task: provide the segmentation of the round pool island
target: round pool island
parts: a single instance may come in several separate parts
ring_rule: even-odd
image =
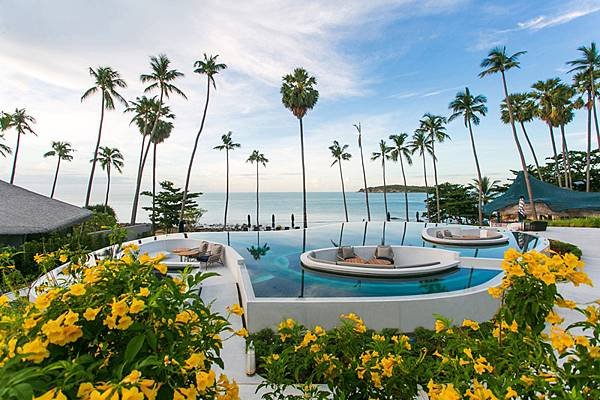
[[[472,247],[502,245],[509,241],[509,237],[505,233],[493,228],[457,227],[441,226],[439,227],[430,227],[422,229],[422,238],[427,241],[432,243],[445,245],[458,246],[465,246]]]

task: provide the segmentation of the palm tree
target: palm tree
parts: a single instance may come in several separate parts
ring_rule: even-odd
[[[592,113],[595,108],[591,101],[592,96],[591,93],[591,88],[594,82],[590,82],[589,75],[584,72],[579,72],[574,75],[573,80],[573,87],[577,93],[581,94],[581,97],[577,100],[578,106],[585,107],[587,110],[587,136],[586,159],[586,192],[589,192],[590,188],[590,171],[591,161],[590,157],[591,149],[591,142],[592,140],[591,135]],[[587,93],[587,101],[584,102],[583,97]]]
[[[342,147],[337,140],[334,140],[332,146],[329,146],[332,156],[334,160],[331,165],[332,166],[338,163],[339,168],[344,205],[345,215],[345,219],[347,223],[349,221],[348,214],[346,198],[345,193],[344,180],[342,170],[342,160],[348,161],[351,157],[351,154],[345,151],[350,146],[345,143]]]
[[[482,203],[484,205],[488,203],[500,194],[498,191],[500,180],[495,180],[491,181],[489,177],[485,176],[479,181],[473,178],[473,183],[469,184],[468,187],[475,191],[479,192]]]
[[[402,133],[398,134],[393,134],[388,137],[393,143],[392,149],[390,153],[390,158],[395,162],[400,162],[401,169],[403,180],[404,189],[405,207],[405,215],[406,221],[409,221],[408,195],[406,178],[404,166],[403,159],[406,159],[408,165],[412,165],[412,161],[411,152],[409,145],[407,141],[408,135],[407,133]]]
[[[411,141],[409,144],[411,153],[413,154],[418,151],[420,156],[422,157],[423,163],[424,178],[426,191],[426,199],[427,215],[430,220],[429,199],[429,189],[427,179],[426,162],[425,157],[427,153],[433,156],[433,151],[431,141],[431,137],[424,130],[417,129],[414,133]]]
[[[31,133],[37,136],[36,131],[35,133],[30,125],[36,122],[34,118],[26,113],[26,109],[15,109],[14,114],[4,114],[2,118],[2,129],[7,130],[11,128],[15,129],[17,133],[17,141],[14,153],[13,165],[11,174],[10,183],[13,184],[15,175],[18,155],[20,144],[21,135]],[[11,152],[5,150],[7,154]]]
[[[118,72],[109,67],[99,67],[95,70],[90,66],[89,71],[90,76],[94,79],[94,85],[85,92],[81,98],[81,102],[100,91],[101,97],[101,113],[97,141],[94,152],[94,156],[92,162],[92,166],[88,183],[85,204],[86,208],[89,204],[93,180],[100,144],[105,110],[111,110],[115,109],[114,99],[127,106],[127,102],[117,91],[118,88],[126,88],[127,85]]]
[[[259,167],[261,164],[265,167],[269,160],[265,158],[264,154],[260,153],[258,150],[254,150],[249,157],[246,162],[256,163],[256,225],[258,230],[260,228],[259,215]]]
[[[201,122],[200,127],[196,135],[193,149],[190,158],[183,195],[183,199],[180,213],[179,226],[179,231],[182,232],[184,227],[183,220],[192,167],[194,158],[197,148],[199,139],[204,127],[210,96],[210,91],[211,85],[216,90],[215,76],[221,71],[227,68],[225,64],[217,62],[218,55],[212,56],[207,56],[205,53],[203,60],[197,60],[194,64],[195,69],[194,72],[200,75],[206,75],[207,79],[207,85],[205,105]]]
[[[435,154],[435,141],[442,143],[445,140],[451,138],[446,134],[446,129],[444,125],[447,121],[444,117],[433,115],[427,112],[420,121],[420,129],[427,133],[430,137],[431,141],[432,156],[434,171],[434,176],[436,196],[436,222],[439,222],[440,218],[440,204],[437,173],[437,158]]]
[[[531,94],[536,101],[536,108],[535,113],[540,119],[546,123],[549,128],[549,131],[552,145],[556,180],[559,187],[562,187],[561,174],[560,176],[557,151],[553,129],[556,126],[553,120],[555,90],[560,83],[560,78],[554,78],[543,81],[538,81],[532,85],[533,92]]]
[[[564,84],[559,84],[554,93],[553,103],[554,101],[553,117],[555,122],[560,128],[561,132],[563,161],[565,169],[565,186],[572,189],[572,185],[571,166],[567,141],[564,127],[574,119],[574,110],[577,108],[581,108],[582,104],[577,100],[574,99],[575,91],[570,85]]]
[[[282,102],[285,107],[290,110],[299,121],[301,149],[302,173],[303,199],[303,226],[307,229],[307,213],[305,168],[304,151],[303,118],[308,110],[313,109],[317,102],[319,97],[319,93],[315,88],[317,82],[315,77],[309,75],[305,69],[301,68],[295,68],[292,74],[288,74],[283,77],[280,92],[282,96]]]
[[[8,146],[2,143],[0,143],[0,155],[4,157],[6,157],[7,154],[11,154],[12,153],[12,149]],[[0,133],[0,141],[4,141],[5,140],[4,135]]]
[[[514,93],[509,95],[509,99],[511,104],[515,121],[519,122],[535,163],[539,179],[543,180],[541,175],[540,166],[533,146],[525,128],[525,122],[532,122],[536,112],[536,107],[531,95],[528,93]],[[501,110],[501,119],[503,123],[508,124],[510,123],[510,118],[506,101],[502,101],[500,106]]]
[[[72,161],[73,157],[71,153],[74,151],[71,146],[70,142],[53,141],[51,145],[52,149],[44,154],[45,159],[47,157],[57,156],[57,164],[53,183],[50,198],[53,198],[54,192],[55,194],[55,189],[59,172],[60,165],[63,160],[68,162]]]
[[[116,172],[122,173],[122,167],[124,166],[123,157],[119,149],[115,148],[110,148],[105,146],[101,146],[96,160],[100,163],[101,168],[107,172],[107,187],[105,200],[104,205],[105,213],[108,205],[109,194],[111,179],[111,170],[113,167],[118,171]],[[91,162],[95,162],[92,159]]]
[[[227,134],[223,134],[221,138],[222,140],[222,144],[214,147],[214,149],[222,151],[225,150],[226,154],[226,195],[225,204],[224,219],[223,230],[225,230],[227,225],[227,218],[229,195],[229,151],[240,147],[242,146],[238,143],[233,142],[232,137],[232,133],[230,130]]]
[[[362,133],[361,122],[353,125],[358,132],[358,144],[360,151],[362,169],[363,177],[364,189],[366,205],[367,213],[367,221],[370,222],[371,220],[370,209],[369,204],[368,189],[366,176],[366,172],[363,153],[362,140]]]
[[[173,127],[173,123],[171,122],[160,119],[154,132],[151,136],[148,144],[153,143],[153,158],[152,181],[152,232],[155,232],[155,224],[156,218],[155,214],[156,210],[156,173],[157,151],[157,145],[163,142],[170,137]],[[167,114],[167,117],[173,117],[172,114]],[[162,107],[165,108],[168,110],[168,107]]]
[[[8,129],[11,121],[11,115],[4,112],[0,110],[0,142],[5,140],[3,132]],[[4,144],[0,143],[0,155],[4,157],[8,154],[12,154],[12,149],[8,146]]]
[[[485,116],[487,112],[487,108],[485,104],[488,99],[482,95],[473,96],[467,86],[465,90],[457,93],[454,100],[448,106],[453,112],[447,121],[451,121],[461,116],[463,117],[465,126],[469,131],[470,138],[473,156],[475,161],[477,176],[476,182],[483,182],[473,134],[472,125],[479,125],[481,117]],[[478,222],[481,227],[483,223],[483,217],[482,206],[483,202],[482,195],[482,188],[478,186]]]
[[[595,84],[596,75],[600,68],[600,55],[594,41],[589,47],[582,46],[577,49],[582,53],[582,58],[576,59],[566,63],[573,67],[569,72],[577,72],[581,75],[575,77],[576,83],[584,84],[584,89],[587,93],[587,98],[586,107],[588,111],[587,128],[587,144],[586,167],[586,191],[590,192],[590,164],[591,142],[591,128],[592,110],[595,109],[595,99],[596,95]],[[597,118],[596,123],[598,145],[600,149],[600,135],[598,132]]]
[[[385,160],[390,158],[390,153],[394,148],[387,146],[387,143],[382,139],[379,143],[379,151],[372,153],[371,158],[372,162],[381,158],[383,179],[384,196],[385,220],[387,221],[388,212],[387,199],[387,189],[385,169]]]
[[[505,102],[506,100],[509,116],[509,121],[512,129],[513,137],[516,145],[525,179],[529,200],[533,215],[533,219],[537,219],[537,214],[535,206],[534,199],[525,160],[514,122],[514,117],[508,91],[505,74],[507,70],[521,67],[518,58],[527,52],[521,51],[508,56],[506,53],[506,47],[496,47],[490,51],[488,55],[481,63],[481,67],[485,68],[479,75],[480,78],[500,72],[504,91]]]
[[[146,140],[150,133],[150,126],[155,119],[156,112],[158,111],[158,103],[156,96],[149,98],[145,96],[135,98],[137,99],[129,102],[130,106],[124,112],[133,112],[134,115],[130,123],[135,123],[142,137],[135,190],[130,223],[135,224],[136,220],[139,198],[141,187],[143,172],[150,145],[150,140],[146,145]]]

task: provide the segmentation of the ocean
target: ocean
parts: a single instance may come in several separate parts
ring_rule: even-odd
[[[262,225],[271,224],[271,215],[275,215],[277,225],[290,225],[291,213],[295,215],[296,225],[302,224],[302,192],[265,192],[260,194],[260,221]],[[307,192],[307,210],[309,224],[339,222],[344,220],[344,206],[341,192]],[[256,200],[256,192],[232,192],[229,199],[228,224],[241,224],[247,222],[247,215],[251,214],[252,224],[255,224]],[[199,221],[203,224],[222,224],[223,220],[225,193],[218,193],[205,193],[197,199],[199,206],[207,211]],[[361,221],[366,219],[365,197],[363,193],[352,192],[346,193],[349,221]],[[113,196],[110,202],[117,214],[120,221],[128,221],[131,210],[131,198],[123,196]],[[404,220],[405,214],[403,193],[388,193],[388,209],[392,217]],[[385,216],[383,193],[369,193],[369,200],[372,220],[384,220]],[[425,209],[425,193],[408,193],[410,220],[415,220],[416,212],[422,213]],[[148,222],[147,212],[139,208],[137,222]],[[144,206],[150,205],[148,199],[142,199]]]

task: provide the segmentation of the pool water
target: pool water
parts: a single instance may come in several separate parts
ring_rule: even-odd
[[[525,251],[543,246],[537,237],[521,233],[510,233],[510,241],[502,245],[473,248],[436,245],[425,241],[421,238],[421,232],[425,224],[414,222],[353,222],[327,225],[288,231],[195,233],[194,237],[228,244],[236,250],[245,260],[254,292],[256,297],[349,297],[404,296],[455,291],[477,286],[490,280],[499,274],[497,270],[461,267],[442,273],[427,276],[392,279],[381,279],[350,277],[326,274],[304,269],[300,264],[300,254],[307,250],[344,245],[375,245],[382,244],[433,247],[443,248],[458,251],[463,257],[502,258],[505,251],[510,247]]]

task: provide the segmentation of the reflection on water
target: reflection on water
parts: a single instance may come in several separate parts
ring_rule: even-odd
[[[258,232],[230,232],[197,233],[193,236],[230,244],[245,260],[256,297],[316,297],[401,296],[454,291],[480,285],[496,276],[499,271],[492,270],[465,268],[461,267],[432,276],[395,279],[377,279],[337,276],[303,269],[300,264],[299,255],[306,250],[343,245],[371,245],[384,244],[444,248],[457,251],[464,257],[501,258],[507,248],[512,247],[525,251],[542,245],[536,237],[521,233],[510,235],[509,243],[498,246],[489,246],[476,248],[435,245],[422,240],[421,234],[424,224],[413,222],[360,222],[335,224],[299,230]]]

